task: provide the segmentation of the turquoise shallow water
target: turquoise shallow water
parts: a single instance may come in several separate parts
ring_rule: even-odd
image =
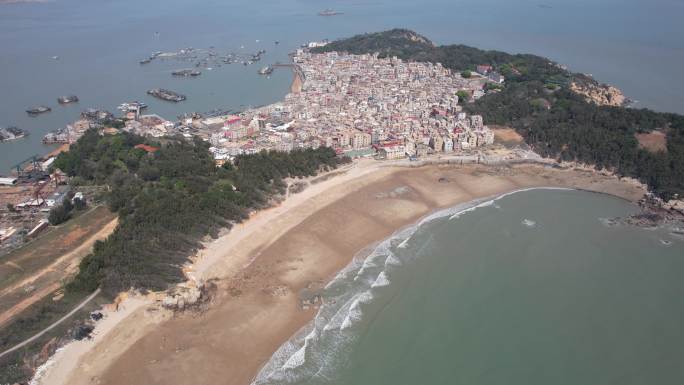
[[[623,216],[635,210],[633,204],[608,196],[569,190],[531,190],[510,195],[455,216],[463,207],[442,213],[441,217],[408,229],[380,245],[365,261],[352,264],[326,289],[326,303],[313,323],[284,346],[264,369],[256,383],[289,384],[613,384],[680,384],[684,382],[684,308],[681,303],[684,296],[684,242],[664,229],[654,230],[608,225],[604,218]]]

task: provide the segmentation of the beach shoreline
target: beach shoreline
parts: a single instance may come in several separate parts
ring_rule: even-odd
[[[492,166],[435,164],[409,168],[397,163],[363,160],[334,172],[333,177],[313,177],[304,191],[289,197],[278,206],[257,213],[214,241],[198,254],[187,275],[197,281],[215,280],[218,290],[208,309],[200,314],[181,313],[174,316],[158,307],[158,302],[147,298],[126,316],[96,330],[96,339],[67,354],[70,344],[63,349],[35,383],[54,384],[125,384],[148,384],[227,381],[231,384],[249,384],[276,350],[316,316],[316,306],[302,310],[299,293],[306,288],[327,283],[349,264],[358,252],[389,237],[399,229],[412,225],[435,212],[453,206],[526,188],[545,187],[565,187],[604,193],[635,201],[645,193],[643,187],[608,175],[571,169],[560,170],[540,165]],[[201,364],[203,373],[198,375],[192,368]]]

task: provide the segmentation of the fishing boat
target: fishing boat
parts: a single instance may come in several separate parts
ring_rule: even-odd
[[[62,96],[57,99],[58,103],[61,104],[67,104],[74,103],[79,101],[79,98],[75,95],[71,95],[67,96]]]
[[[39,107],[34,107],[27,110],[25,111],[30,115],[36,115],[52,111],[50,107],[42,106],[37,106]]]
[[[318,13],[319,16],[332,16],[344,14],[342,12],[336,11],[332,9],[326,9]]]
[[[260,69],[258,72],[258,74],[263,75],[267,75],[271,74],[274,70],[272,66],[269,65]]]
[[[175,102],[179,102],[185,100],[187,96],[165,89],[158,88],[152,89],[147,91],[148,94],[163,100]]]
[[[200,71],[196,69],[179,69],[181,70],[176,70],[172,72],[172,75],[174,76],[189,77],[187,76],[194,77],[201,75],[201,71]]]

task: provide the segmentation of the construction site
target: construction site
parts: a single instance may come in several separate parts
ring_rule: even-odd
[[[50,209],[61,202],[69,188],[65,183],[65,177],[58,172],[50,173],[50,168],[55,158],[54,154],[49,154],[44,157],[32,156],[13,166],[13,170],[8,177],[0,177],[0,256],[22,245],[25,241],[34,237],[48,226],[48,217]]]

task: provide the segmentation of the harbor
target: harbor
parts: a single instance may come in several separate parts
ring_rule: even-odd
[[[234,51],[225,51],[219,50],[214,47],[204,48],[197,48],[189,47],[173,51],[162,52],[158,51],[154,52],[148,57],[139,61],[139,64],[144,65],[150,64],[154,62],[181,62],[190,64],[196,69],[201,69],[212,70],[215,68],[219,68],[225,65],[236,64],[250,65],[260,61],[267,50],[262,48],[253,53],[240,52]],[[192,76],[192,69],[186,70],[178,70],[180,76]],[[244,50],[245,46],[241,46],[240,51]]]

